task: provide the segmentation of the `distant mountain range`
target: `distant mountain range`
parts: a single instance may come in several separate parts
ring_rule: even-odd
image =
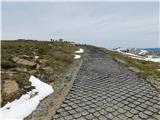
[[[160,48],[140,48],[143,50],[151,51],[160,52]]]
[[[123,54],[131,57],[133,58],[149,61],[160,62],[160,48],[145,48],[141,49],[137,48],[125,48],[119,47],[112,50],[117,51]]]

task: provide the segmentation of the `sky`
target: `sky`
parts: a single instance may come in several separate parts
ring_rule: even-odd
[[[160,47],[159,36],[159,2],[2,2],[2,40],[11,40],[23,38],[26,39],[49,40],[52,38],[54,39],[63,38],[64,40],[73,41],[79,43],[84,43],[104,47],[108,48],[123,47],[151,48],[152,47]]]

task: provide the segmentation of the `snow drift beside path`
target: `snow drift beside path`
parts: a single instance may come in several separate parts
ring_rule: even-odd
[[[81,48],[77,51],[74,52],[76,53],[83,53],[85,51]]]
[[[160,58],[153,58],[152,56],[148,56],[146,57],[137,55],[130,53],[124,52],[117,50],[115,50],[124,55],[126,55],[132,58],[146,61],[159,62],[160,62]],[[143,52],[145,52],[144,50]]]
[[[82,57],[80,55],[76,55],[75,54],[74,59],[80,59]]]
[[[79,50],[74,52],[75,53],[83,53],[84,51],[81,47]],[[82,57],[79,55],[74,54],[74,59],[80,59]]]
[[[30,82],[31,80],[32,86],[33,86],[36,88],[26,94],[21,96],[18,100],[14,100],[13,102],[9,103],[8,103],[2,108],[0,108],[2,116],[2,120],[21,120],[26,117],[34,111],[42,99],[43,99],[54,91],[51,85],[49,85],[41,81],[37,78],[33,76],[31,76],[29,80]]]

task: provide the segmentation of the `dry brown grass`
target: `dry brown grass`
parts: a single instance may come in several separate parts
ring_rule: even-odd
[[[34,75],[39,78],[43,81],[49,83],[53,82],[61,77],[61,75],[65,73],[65,72],[68,68],[70,66],[74,63],[74,58],[73,54],[78,48],[76,45],[65,42],[61,42],[57,41],[53,42],[41,41],[30,41],[23,40],[19,41],[1,41],[1,55],[2,79],[2,83],[1,81],[2,87],[2,105],[3,105],[9,101],[11,101],[15,99],[12,95],[7,97],[5,96],[7,96],[3,91],[3,85],[6,79],[14,80],[18,83],[20,88],[20,92],[16,94],[18,94],[18,96],[20,96],[31,89],[33,88],[29,87],[32,84],[29,82],[29,78],[31,74]],[[12,60],[14,56],[21,58],[25,55],[30,57],[24,58],[28,60],[36,63],[36,66],[30,67],[31,66],[21,65],[16,63]],[[28,69],[27,70],[27,72],[17,71],[16,68]],[[39,56],[39,58],[35,60],[35,56]],[[29,72],[34,71],[31,73]],[[11,73],[6,73],[9,72]]]

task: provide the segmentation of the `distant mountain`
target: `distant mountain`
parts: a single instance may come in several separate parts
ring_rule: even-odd
[[[119,47],[114,49],[112,49],[120,52],[130,53],[136,55],[145,55],[149,52],[146,50],[144,50],[136,48],[123,48]]]
[[[130,56],[130,57],[143,60],[156,62],[160,62],[160,53],[157,48],[148,48],[144,49],[132,48],[125,48],[119,47],[112,50],[117,51],[123,54],[124,55]],[[148,50],[146,49],[150,49],[150,51]]]
[[[144,50],[156,52],[160,52],[160,48],[142,48],[142,50]]]

